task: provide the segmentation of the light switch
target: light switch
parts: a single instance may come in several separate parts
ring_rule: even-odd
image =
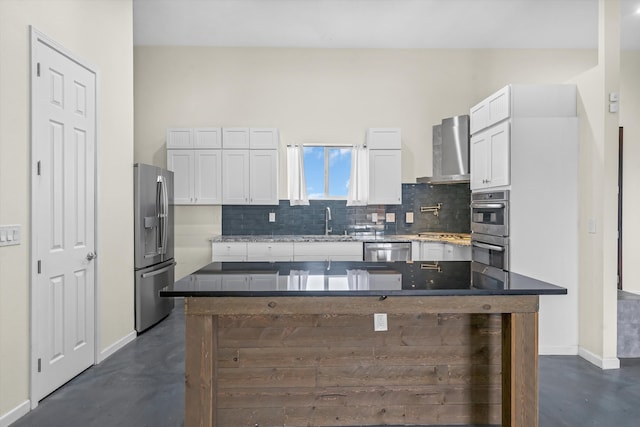
[[[395,218],[395,213],[386,213],[386,222],[391,223],[395,223],[396,219]]]
[[[275,212],[270,212],[269,215],[269,221],[270,223],[274,223],[276,220],[276,216]]]
[[[373,213],[372,212],[371,217],[372,222],[376,222],[378,221],[378,217],[377,213]]]
[[[6,225],[4,226],[0,226],[0,246],[19,245],[20,243],[20,235],[21,237],[20,229],[20,225]]]
[[[593,234],[597,233],[596,232],[596,219],[594,218],[589,218],[588,221],[588,233]]]

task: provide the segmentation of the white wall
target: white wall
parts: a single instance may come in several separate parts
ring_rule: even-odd
[[[623,52],[621,59],[620,110],[620,126],[624,127],[623,194],[623,274],[622,281],[624,290],[640,293],[640,270],[636,267],[640,262],[640,221],[638,221],[638,212],[640,212],[640,195],[637,190],[640,186],[640,137],[640,68],[640,51],[635,51]]]
[[[18,246],[0,248],[0,425],[5,425],[28,408],[29,388],[30,305],[29,300],[30,172],[30,51],[29,24],[35,27],[99,69],[100,76],[99,95],[99,214],[98,228],[99,280],[101,294],[99,341],[100,350],[104,350],[133,331],[132,161],[133,157],[133,86],[132,9],[131,0],[112,1],[106,0],[2,0],[0,4],[0,158],[0,224],[21,224],[23,243]]]

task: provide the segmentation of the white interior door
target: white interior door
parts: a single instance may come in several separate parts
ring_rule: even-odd
[[[95,359],[95,210],[96,90],[96,74],[41,38],[34,36],[33,46],[34,74],[32,82],[33,158],[35,168],[32,187],[33,276],[32,291],[33,347],[34,365],[32,398],[38,401],[94,363]]]

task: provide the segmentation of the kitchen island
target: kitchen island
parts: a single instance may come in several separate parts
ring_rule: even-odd
[[[327,426],[491,424],[515,427],[538,426],[537,320],[539,294],[566,294],[565,289],[509,272],[502,282],[486,277],[468,262],[410,263],[324,262],[288,263],[213,263],[161,291],[162,297],[184,297],[186,318],[186,426]]]

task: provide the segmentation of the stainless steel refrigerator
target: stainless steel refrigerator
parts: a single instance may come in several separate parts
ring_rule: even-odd
[[[174,306],[174,300],[170,298],[161,298],[158,293],[161,288],[174,283],[175,277],[174,244],[173,172],[155,166],[143,164],[134,164],[134,239],[135,265],[135,330],[141,332],[156,324],[170,313]]]

